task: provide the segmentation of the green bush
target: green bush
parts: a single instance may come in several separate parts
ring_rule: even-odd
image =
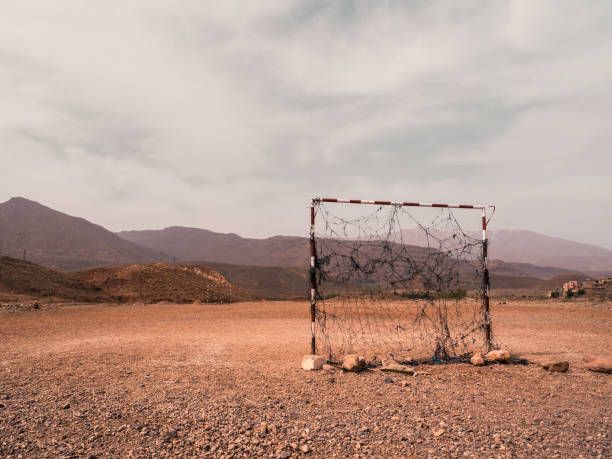
[[[455,299],[462,299],[466,297],[468,292],[464,289],[457,289],[447,293],[445,296],[446,298]]]
[[[408,292],[399,292],[398,295],[403,298],[412,299],[425,299],[430,300],[434,298],[434,296],[428,291],[412,291]]]

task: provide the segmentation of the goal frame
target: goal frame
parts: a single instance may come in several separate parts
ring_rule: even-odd
[[[440,208],[481,210],[482,238],[482,244],[481,259],[484,266],[481,290],[481,299],[484,318],[485,345],[488,351],[493,348],[490,309],[490,278],[488,268],[487,210],[491,211],[490,219],[495,210],[495,205],[479,205],[405,202],[400,202],[376,200],[365,200],[315,197],[311,199],[310,210],[310,305],[311,331],[311,354],[316,354],[316,340],[315,335],[316,331],[317,305],[316,258],[315,235],[316,210],[321,203],[335,203],[405,207],[421,207]]]

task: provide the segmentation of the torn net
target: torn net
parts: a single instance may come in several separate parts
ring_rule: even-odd
[[[478,233],[464,231],[450,209],[428,209],[429,214],[425,219],[401,206],[359,207],[360,215],[339,214],[339,205],[319,203],[317,207],[315,249],[316,316],[315,333],[317,352],[335,361],[348,353],[358,353],[370,359],[376,357],[382,360],[392,355],[396,360],[421,359],[448,359],[465,357],[471,353],[486,350],[484,324],[486,319],[483,302],[486,287],[483,242]]]

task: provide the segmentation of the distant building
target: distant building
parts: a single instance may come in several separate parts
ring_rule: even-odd
[[[582,289],[583,285],[583,281],[574,280],[570,280],[572,281],[565,282],[563,285],[563,290],[564,294],[567,294],[567,292],[577,293],[578,290]]]
[[[548,296],[551,298],[567,297],[575,295],[583,295],[581,294],[600,299],[612,299],[612,277],[593,280],[589,279],[584,281],[576,280],[571,280],[566,282],[560,287],[549,292]]]

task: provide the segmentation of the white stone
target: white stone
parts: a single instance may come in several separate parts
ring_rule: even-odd
[[[326,362],[325,358],[321,356],[310,354],[312,355],[307,355],[303,357],[303,359],[301,363],[302,369],[306,371],[310,371],[321,370],[323,366]]]

